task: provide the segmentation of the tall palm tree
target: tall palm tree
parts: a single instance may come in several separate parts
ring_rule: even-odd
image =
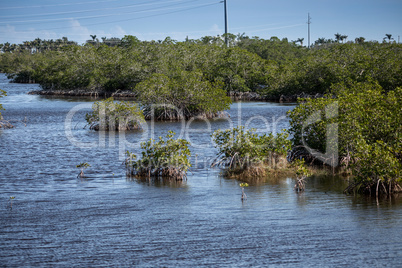
[[[318,38],[315,42],[315,44],[321,45],[325,43],[325,38]]]
[[[300,45],[303,46],[303,44],[304,38],[299,38],[295,41],[298,42],[300,42]]]
[[[365,42],[365,38],[363,37],[357,37],[359,38],[355,38],[355,43],[360,44],[364,43]]]
[[[386,40],[384,39],[388,39],[389,44],[391,41],[392,39],[393,41],[392,34],[384,34],[387,36],[383,39]]]
[[[338,44],[341,39],[342,35],[338,33],[335,34],[335,39]]]
[[[4,43],[3,48],[3,52],[11,52],[10,48],[11,44],[9,42],[5,42],[7,43]]]
[[[343,44],[344,42],[344,40],[345,42],[348,37],[347,35],[341,35],[340,39],[342,42]]]
[[[32,40],[32,46],[35,48],[35,52],[39,52],[41,51],[42,41],[40,38],[36,38],[33,42]]]

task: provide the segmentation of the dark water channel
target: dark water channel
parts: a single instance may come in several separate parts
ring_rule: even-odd
[[[341,193],[347,182],[335,177],[315,177],[308,180],[306,193],[296,194],[293,190],[293,178],[271,178],[266,181],[250,185],[246,190],[248,198],[245,202],[240,201],[241,190],[237,181],[224,179],[219,176],[219,169],[207,168],[216,151],[211,143],[210,134],[216,129],[244,124],[262,131],[273,131],[288,127],[288,121],[283,117],[294,105],[254,102],[233,104],[230,112],[230,120],[198,121],[188,123],[147,123],[144,131],[101,135],[83,128],[85,124],[84,116],[93,100],[72,98],[55,98],[27,95],[28,91],[36,89],[37,85],[9,84],[5,76],[0,76],[0,87],[9,93],[0,101],[7,110],[2,112],[6,119],[12,119],[16,129],[0,130],[0,267],[34,266],[82,266],[86,267],[99,266],[189,267],[194,266],[228,267],[245,266],[381,266],[400,267],[402,259],[402,198],[376,201],[369,198],[346,196]],[[123,163],[124,150],[138,151],[140,141],[165,134],[170,129],[192,141],[193,167],[186,182],[150,182],[126,179]],[[86,172],[88,179],[77,179],[79,171],[75,166],[83,161],[92,164]],[[10,209],[10,195],[15,198]]]

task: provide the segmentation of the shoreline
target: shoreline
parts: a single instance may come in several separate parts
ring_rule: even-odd
[[[85,90],[35,90],[27,93],[30,95],[54,96],[77,97],[107,98],[112,97],[119,98],[132,99],[136,99],[137,94],[129,90],[118,90],[114,92],[104,91],[95,91],[89,92]],[[263,96],[255,92],[230,92],[227,94],[233,101],[269,101],[283,103],[292,103],[297,102],[298,98],[322,98],[323,94],[318,93],[314,95],[308,94],[303,92],[298,94],[288,95],[282,95],[276,98]]]

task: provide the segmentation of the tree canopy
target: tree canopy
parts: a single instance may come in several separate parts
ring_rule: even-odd
[[[336,152],[326,157],[336,157],[333,162],[327,162],[334,165],[340,165],[347,169],[351,168],[355,178],[354,182],[348,191],[356,190],[367,193],[376,192],[375,187],[381,183],[380,191],[388,194],[396,190],[401,190],[398,184],[402,177],[402,120],[401,116],[402,110],[402,87],[398,87],[394,90],[386,91],[376,81],[358,82],[350,80],[345,83],[339,83],[332,86],[332,93],[323,98],[313,99],[303,99],[298,107],[289,113],[291,127],[290,131],[293,136],[292,141],[295,146],[303,145],[323,154],[327,152]],[[331,139],[331,133],[336,133],[336,139]],[[312,117],[317,119],[307,124]],[[336,132],[330,132],[335,130],[332,126],[336,126]],[[320,161],[327,161],[321,157]],[[332,106],[336,109],[328,109]],[[336,147],[337,151],[332,150]]]
[[[310,50],[287,40],[274,37],[266,40],[260,38],[229,34],[230,48],[224,46],[223,37],[206,36],[197,40],[189,40],[178,42],[168,37],[162,41],[141,41],[133,36],[126,36],[120,40],[116,38],[102,38],[103,42],[89,43],[79,46],[66,38],[59,41],[34,40],[31,47],[16,44],[17,49],[9,51],[4,43],[0,61],[0,70],[6,73],[17,82],[37,82],[46,90],[69,90],[78,89],[93,92],[125,90],[135,90],[138,83],[155,78],[155,74],[162,74],[171,80],[184,72],[196,72],[202,74],[202,79],[211,83],[222,82],[223,89],[228,93],[232,91],[239,92],[249,91],[258,93],[265,99],[278,99],[282,95],[291,95],[303,92],[308,94],[327,93],[333,83],[345,82],[348,78],[358,81],[366,81],[371,78],[375,79],[386,91],[402,85],[402,45],[391,41],[384,43],[368,42],[362,37],[356,38],[356,42],[342,43],[343,34],[336,34],[337,42],[320,37]],[[58,46],[46,45],[57,42]]]

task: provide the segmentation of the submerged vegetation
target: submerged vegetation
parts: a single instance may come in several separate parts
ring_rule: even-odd
[[[137,105],[138,104],[123,101],[119,102],[114,102],[112,97],[102,101],[98,101],[93,104],[91,113],[86,114],[86,119],[87,123],[91,129],[96,130],[108,131],[109,130],[113,131],[141,129],[141,123],[144,122],[144,118],[143,114],[141,110]]]
[[[147,178],[183,180],[187,178],[186,174],[191,165],[190,161],[191,153],[188,147],[190,143],[186,140],[182,139],[174,139],[175,132],[169,131],[164,140],[163,137],[159,137],[159,141],[151,140],[141,143],[142,155],[141,159],[137,160],[137,157],[134,153],[126,152],[127,158],[125,162],[127,175],[139,178]]]

